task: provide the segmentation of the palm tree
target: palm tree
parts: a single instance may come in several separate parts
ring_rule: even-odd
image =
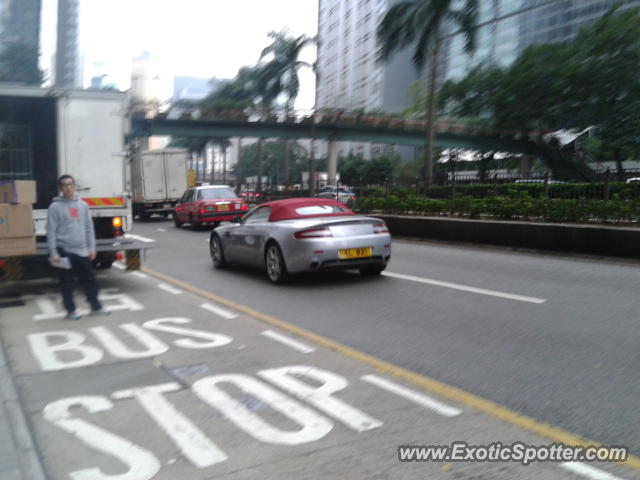
[[[458,0],[403,0],[392,6],[377,27],[377,38],[380,44],[379,61],[385,61],[395,53],[410,45],[415,45],[412,62],[421,73],[429,56],[431,61],[427,97],[427,116],[424,175],[426,185],[432,184],[433,168],[433,152],[435,109],[435,99],[437,72],[437,61],[440,50],[444,25],[450,23],[459,29],[466,37],[465,51],[472,52],[475,48],[475,33],[478,4],[478,0],[465,0],[461,9],[453,9],[454,4],[458,4]]]
[[[269,36],[274,41],[262,50],[260,61],[269,56],[272,58],[263,66],[261,78],[263,90],[275,99],[282,94],[286,95],[285,106],[285,116],[288,117],[293,110],[293,106],[299,92],[300,83],[298,73],[301,68],[305,67],[314,68],[311,64],[299,60],[299,56],[305,47],[316,42],[314,38],[302,35],[295,38],[288,35],[287,30],[279,32],[270,32]],[[289,144],[285,139],[284,168],[284,184],[289,185]]]
[[[260,57],[260,61],[271,55],[271,57],[262,70],[262,80],[269,91],[274,93],[276,97],[282,93],[286,94],[285,111],[288,115],[293,109],[293,105],[298,94],[300,85],[298,71],[304,67],[314,68],[309,63],[299,60],[300,54],[305,47],[317,41],[305,35],[294,38],[289,36],[286,30],[279,32],[270,32],[268,36],[274,40],[270,45],[263,49]]]

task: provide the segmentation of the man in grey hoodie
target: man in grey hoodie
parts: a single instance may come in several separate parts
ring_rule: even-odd
[[[93,268],[91,261],[96,257],[95,236],[92,219],[88,207],[85,202],[79,199],[75,190],[75,180],[71,175],[65,174],[58,179],[58,188],[61,194],[54,198],[48,209],[47,220],[47,237],[50,259],[53,264],[62,265],[62,258],[67,257],[69,268],[60,268],[61,288],[64,306],[67,311],[66,319],[77,320],[81,317],[77,314],[73,294],[76,276],[83,288],[91,308],[91,313],[95,315],[108,315],[110,311],[104,310],[98,298],[98,288]]]

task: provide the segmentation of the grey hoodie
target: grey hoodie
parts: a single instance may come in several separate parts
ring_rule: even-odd
[[[67,252],[87,257],[90,251],[95,251],[95,237],[93,223],[88,207],[84,201],[80,200],[76,193],[74,199],[66,200],[62,195],[55,197],[48,209],[47,220],[47,239],[50,256],[59,255],[57,248],[62,248]]]

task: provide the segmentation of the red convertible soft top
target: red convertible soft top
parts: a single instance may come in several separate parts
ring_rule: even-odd
[[[271,208],[271,213],[268,221],[275,221],[300,218],[325,217],[342,216],[356,215],[347,206],[337,200],[322,198],[294,198],[290,199],[278,200],[262,204],[261,206],[266,206]],[[330,206],[337,207],[335,212],[328,213],[323,213],[301,214],[296,210],[302,207],[316,206]]]

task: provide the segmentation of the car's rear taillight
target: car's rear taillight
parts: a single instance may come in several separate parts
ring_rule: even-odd
[[[113,217],[112,220],[113,233],[114,237],[117,236],[121,236],[124,234],[123,230],[122,221],[122,217]]]
[[[199,214],[205,214],[206,212],[206,208],[202,207],[199,210]]]
[[[329,228],[323,227],[325,228],[316,228],[304,230],[295,233],[294,236],[297,239],[322,238],[332,237],[332,234]]]
[[[175,209],[176,212],[182,211],[183,209],[184,208],[180,206],[176,206]]]
[[[389,231],[385,223],[381,222],[374,224],[373,229],[373,233],[376,234],[389,233]]]
[[[244,203],[242,203],[240,209],[241,210],[246,210],[247,208],[246,204]]]

